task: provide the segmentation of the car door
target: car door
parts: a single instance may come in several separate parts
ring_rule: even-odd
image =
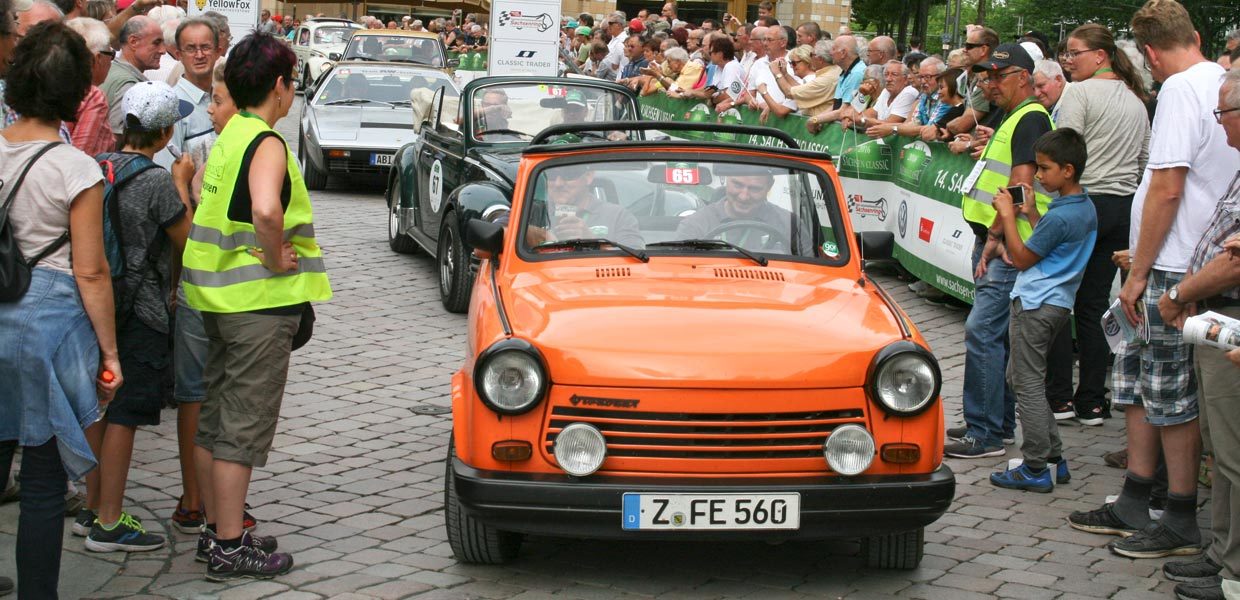
[[[459,108],[450,101],[460,98],[447,98],[442,88],[437,91],[433,102],[434,126],[422,128],[422,142],[418,149],[416,160],[418,176],[418,216],[422,232],[433,239],[438,239],[440,225],[447,198],[459,184],[464,154],[464,143],[459,126],[456,122]]]
[[[309,45],[311,33],[309,27],[305,26],[301,26],[298,31],[295,37],[294,48],[295,54],[298,61],[298,73],[303,73],[305,62],[308,57]]]

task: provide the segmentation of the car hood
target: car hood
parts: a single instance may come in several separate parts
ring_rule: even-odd
[[[469,156],[500,176],[511,186],[515,181],[523,147],[516,148],[488,148],[480,150],[471,150]]]
[[[343,106],[318,106],[314,108],[314,116],[318,139],[323,142],[340,141],[354,141],[378,147],[390,147],[394,149],[414,140],[417,136],[412,127],[412,110],[404,107],[393,108],[381,105],[373,106]]]
[[[887,305],[869,288],[860,287],[855,280],[797,270],[695,267],[689,275],[656,272],[656,267],[635,265],[630,272],[652,271],[640,277],[630,277],[598,278],[614,269],[555,269],[516,277],[505,301],[515,335],[531,341],[545,354],[555,384],[631,387],[823,388],[857,387],[864,383],[868,364],[879,349],[902,338],[901,328]],[[746,277],[783,276],[784,281],[737,279],[737,272]]]
[[[340,44],[321,44],[314,47],[314,51],[321,53],[324,59],[332,53],[339,53],[343,55],[347,44],[345,42]]]

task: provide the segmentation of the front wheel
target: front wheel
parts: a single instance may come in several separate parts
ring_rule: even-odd
[[[327,174],[317,169],[314,164],[309,158],[306,148],[306,138],[303,132],[299,132],[299,149],[298,153],[300,158],[303,180],[308,190],[317,191],[325,189],[327,181]]]
[[[923,556],[925,541],[924,537],[925,531],[923,527],[912,531],[863,538],[861,546],[861,553],[867,567],[872,568],[909,570],[917,568]]]
[[[472,285],[469,255],[460,236],[458,220],[454,211],[445,213],[438,241],[437,261],[439,268],[439,283],[442,304],[447,311],[454,313],[463,313],[467,311]]]
[[[500,530],[481,522],[466,514],[455,492],[453,461],[455,457],[454,443],[450,440],[445,472],[445,522],[449,543],[454,555],[461,561],[473,564],[502,564],[512,561],[518,554],[523,539],[520,534]]]

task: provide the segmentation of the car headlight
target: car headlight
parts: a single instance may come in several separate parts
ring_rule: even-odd
[[[333,64],[329,61],[325,61],[320,63],[319,68],[319,73],[321,74],[327,71]]]
[[[895,414],[907,416],[920,413],[932,404],[939,394],[941,383],[941,375],[937,362],[929,352],[912,342],[902,341],[888,346],[878,353],[869,375],[869,383],[871,394],[885,410]]]
[[[475,386],[480,397],[487,406],[498,413],[513,415],[529,411],[545,396],[549,383],[541,355],[529,342],[517,339],[507,339],[496,343],[483,352],[479,358],[474,374]]]
[[[558,464],[565,472],[578,477],[590,475],[600,468],[606,457],[606,442],[600,431],[591,425],[583,423],[572,423],[563,429],[555,438],[554,453]]]
[[[824,455],[832,470],[842,475],[850,476],[860,474],[869,468],[875,455],[875,442],[869,432],[859,425],[844,425],[833,430],[824,445]]]

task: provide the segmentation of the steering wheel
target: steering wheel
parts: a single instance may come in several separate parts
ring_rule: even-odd
[[[784,248],[791,248],[790,237],[776,227],[761,221],[751,220],[735,220],[722,223],[703,236],[708,239],[723,239],[723,234],[734,230],[741,230],[747,232],[755,232],[768,234],[766,241],[760,249],[773,249],[782,243]]]

